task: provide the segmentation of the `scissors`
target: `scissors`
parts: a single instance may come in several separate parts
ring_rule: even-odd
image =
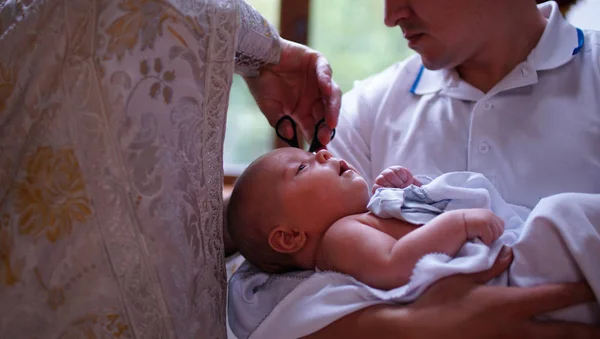
[[[288,115],[283,115],[277,122],[275,127],[277,136],[282,140],[292,147],[301,148],[298,139],[296,129],[297,124],[292,117]],[[313,153],[325,148],[318,139],[318,132],[321,125],[325,123],[325,119],[323,118],[318,121],[315,127],[313,138],[308,151]],[[280,132],[280,126],[287,120],[291,125],[293,132],[292,138],[287,138],[283,136]],[[334,140],[333,139],[335,135],[335,130],[334,128],[330,140]]]

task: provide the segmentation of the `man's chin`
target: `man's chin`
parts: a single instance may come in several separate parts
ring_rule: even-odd
[[[421,57],[422,62],[424,67],[428,69],[433,71],[443,69],[447,69],[452,68],[448,58],[443,56],[438,53],[428,52],[427,50],[422,52],[417,52]]]
[[[439,70],[445,68],[444,65],[436,60],[429,59],[422,56],[422,61],[423,65],[426,69],[434,71]]]

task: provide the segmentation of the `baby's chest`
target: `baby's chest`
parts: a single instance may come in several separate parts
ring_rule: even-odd
[[[369,213],[365,217],[367,221],[369,226],[389,235],[396,239],[400,239],[401,238],[415,229],[420,227],[401,220],[393,218],[387,219],[377,217]]]

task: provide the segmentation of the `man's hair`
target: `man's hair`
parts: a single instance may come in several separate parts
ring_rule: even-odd
[[[256,176],[261,174],[264,169],[256,165],[261,159],[260,157],[248,167],[236,181],[227,207],[226,220],[229,235],[241,254],[252,264],[264,271],[270,273],[283,273],[296,269],[292,255],[278,252],[272,249],[268,241],[268,237],[271,230],[268,226],[274,218],[274,213],[280,209],[278,200],[273,197],[274,193],[271,188],[256,184]],[[265,202],[276,205],[268,206]]]

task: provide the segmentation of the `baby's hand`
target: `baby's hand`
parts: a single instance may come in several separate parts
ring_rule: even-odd
[[[467,209],[462,212],[467,236],[468,239],[480,238],[486,245],[490,245],[504,232],[504,221],[488,209]]]
[[[414,178],[411,172],[407,169],[401,166],[391,166],[383,171],[376,179],[372,189],[373,193],[379,188],[383,187],[398,188],[405,188],[412,184],[418,186],[422,185],[420,181]]]

